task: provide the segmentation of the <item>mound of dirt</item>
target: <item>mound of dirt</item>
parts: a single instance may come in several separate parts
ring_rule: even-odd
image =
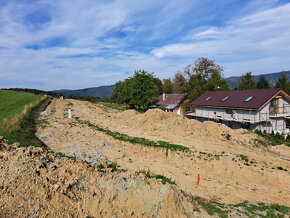
[[[88,216],[99,217],[127,217],[131,216],[138,217],[172,217],[173,213],[175,217],[189,217],[201,214],[193,212],[195,207],[191,199],[175,186],[167,184],[163,185],[160,181],[152,179],[147,179],[126,173],[110,172],[111,169],[106,167],[101,170],[96,169],[86,163],[76,159],[69,159],[65,157],[61,157],[41,148],[30,147],[26,148],[22,148],[16,143],[12,145],[8,145],[6,141],[0,136],[0,217],[70,217],[84,217]]]
[[[118,118],[123,120],[132,125],[147,131],[164,132],[161,134],[173,134],[183,136],[191,136],[213,141],[228,140],[233,139],[237,141],[247,141],[251,139],[258,137],[251,133],[244,134],[245,136],[241,135],[242,130],[235,130],[230,128],[225,125],[210,121],[200,122],[194,119],[181,118],[178,114],[174,113],[165,112],[159,109],[152,109],[143,114],[139,114],[135,111],[132,110],[123,112],[118,114]]]
[[[139,115],[139,113],[135,110],[126,110],[122,112],[116,115],[118,116],[115,117],[126,120],[133,119],[131,118]]]

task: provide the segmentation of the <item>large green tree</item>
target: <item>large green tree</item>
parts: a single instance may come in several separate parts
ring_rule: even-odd
[[[258,89],[263,89],[270,88],[270,87],[269,83],[265,77],[266,76],[261,76],[258,81],[256,87]]]
[[[239,86],[238,88],[241,90],[254,89],[256,88],[256,84],[254,78],[252,74],[252,72],[248,72],[240,77]]]
[[[278,80],[275,85],[275,88],[280,88],[282,89],[288,93],[290,93],[290,80],[289,82],[285,73],[282,73],[278,79]]]
[[[185,93],[187,90],[187,84],[188,82],[186,78],[183,73],[182,73],[178,71],[178,72],[175,73],[173,80],[173,89],[174,93]]]
[[[188,94],[191,99],[195,99],[205,92],[208,91],[213,91],[217,89],[217,87],[220,87],[222,91],[223,90],[227,90],[230,88],[229,87],[222,75],[223,69],[220,65],[216,64],[214,60],[211,60],[207,58],[201,57],[203,58],[198,58],[194,63],[193,65],[188,65],[185,69],[183,73],[189,77],[187,88]]]
[[[171,94],[173,93],[173,86],[172,82],[170,78],[166,79],[163,79],[163,89],[164,93]]]
[[[112,101],[119,103],[124,103],[131,104],[137,107],[138,109],[145,108],[150,105],[159,94],[162,93],[162,82],[158,79],[153,76],[153,73],[148,73],[143,70],[138,70],[134,72],[134,76],[128,78],[123,81],[117,82],[111,96]]]

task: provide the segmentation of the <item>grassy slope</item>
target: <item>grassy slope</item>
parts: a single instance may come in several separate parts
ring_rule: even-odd
[[[15,92],[11,91],[0,90],[0,125],[4,118],[9,119],[9,120],[14,117],[21,113],[24,109],[25,105],[29,105],[34,103],[38,100],[40,100],[42,96],[35,95],[26,93]]]
[[[7,91],[0,90],[0,134],[9,140],[9,143],[19,142],[23,146],[27,146],[32,145],[37,146],[41,146],[34,135],[33,130],[35,126],[35,121],[33,118],[33,113],[32,108],[36,107],[42,100],[43,96],[17,92]]]

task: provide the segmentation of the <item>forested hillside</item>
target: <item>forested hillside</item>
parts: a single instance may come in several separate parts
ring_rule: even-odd
[[[290,80],[290,71],[285,71],[283,72],[282,72],[266,74],[255,75],[254,78],[255,81],[258,81],[261,76],[263,75],[268,81],[271,86],[273,86],[277,81],[281,74],[284,73],[287,75],[288,80]],[[234,76],[232,77],[226,78],[226,80],[230,88],[237,87],[239,84],[240,77],[238,76]]]

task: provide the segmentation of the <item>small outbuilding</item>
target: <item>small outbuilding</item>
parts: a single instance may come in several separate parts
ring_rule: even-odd
[[[167,112],[174,112],[182,116],[181,105],[185,99],[187,94],[186,93],[180,94],[167,94],[163,93],[158,99],[158,100],[156,103],[156,105],[160,107],[164,107]]]

